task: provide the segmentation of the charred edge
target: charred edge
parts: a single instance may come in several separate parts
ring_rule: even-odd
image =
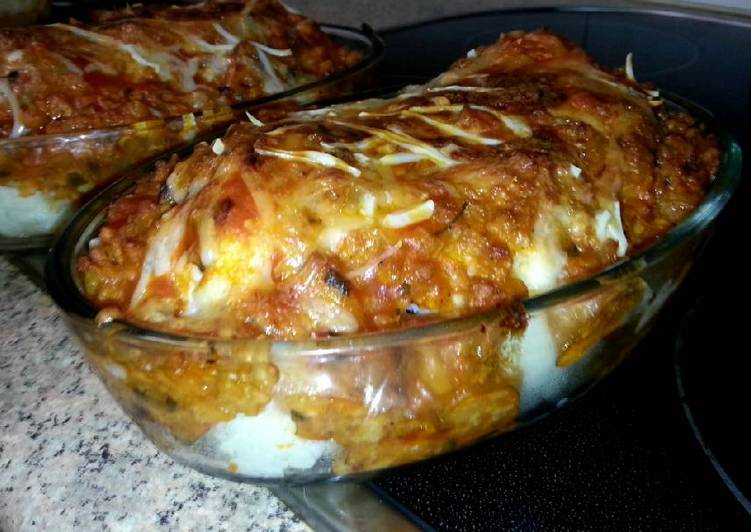
[[[302,422],[306,420],[306,416],[305,416],[301,413],[295,410],[290,410],[290,415],[293,421],[298,422]]]
[[[397,288],[397,292],[400,296],[404,297],[408,297],[410,295],[411,291],[411,285],[407,282],[405,281],[400,284]]]
[[[234,206],[234,201],[230,198],[225,198],[218,204],[215,211],[213,215],[214,222],[218,225],[223,224],[227,219],[231,211]]]
[[[468,202],[465,201],[462,205],[459,211],[446,226],[441,229],[434,234],[437,236],[453,228],[456,223],[461,217],[464,213],[468,207]]]
[[[451,221],[449,224],[449,228],[452,227],[465,212],[468,207],[468,203],[469,202],[465,201],[457,214]]]
[[[350,292],[349,282],[341,276],[335,269],[329,269],[326,274],[325,280],[327,285],[332,288],[336,290],[343,296],[348,296]]]
[[[250,169],[254,169],[260,164],[261,160],[260,156],[256,153],[254,149],[251,149],[246,155],[244,159],[244,164]]]
[[[166,182],[161,185],[159,192],[159,203],[166,203],[173,207],[177,203],[172,195],[171,189],[168,183]]]
[[[504,305],[500,306],[508,311],[501,317],[498,323],[499,327],[516,332],[521,331],[525,329],[528,321],[528,316],[526,311],[520,303],[511,303],[509,306]]]

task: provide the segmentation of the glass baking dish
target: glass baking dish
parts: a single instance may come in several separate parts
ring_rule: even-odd
[[[192,143],[206,135],[216,135],[234,121],[248,120],[245,112],[269,105],[292,102],[302,105],[347,94],[366,86],[383,54],[383,44],[379,37],[366,25],[360,30],[334,25],[321,25],[321,29],[336,42],[360,52],[363,59],[348,69],[312,83],[302,85],[289,90],[216,110],[157,120],[151,120],[123,126],[60,134],[0,139],[0,189],[4,186],[23,188],[22,181],[14,182],[14,175],[22,176],[32,171],[37,179],[41,177],[53,192],[57,190],[67,198],[72,193],[75,197],[75,205],[80,205],[97,191],[139,164],[172,150]],[[40,234],[23,237],[0,236],[0,253],[45,248],[51,243],[54,231],[45,231]],[[61,209],[61,228],[73,213],[68,209]]]
[[[581,394],[619,364],[646,333],[664,303],[686,275],[714,221],[735,190],[740,177],[741,153],[738,144],[701,107],[671,96],[668,104],[685,109],[717,134],[721,148],[720,166],[707,196],[697,209],[652,247],[596,275],[505,308],[402,330],[290,342],[251,338],[230,340],[170,334],[116,321],[97,327],[97,309],[85,299],[75,265],[102,222],[107,205],[130,188],[137,174],[115,184],[84,207],[53,245],[45,271],[48,289],[83,348],[89,362],[116,400],[156,446],[177,460],[207,474],[253,483],[303,483],[326,479],[350,479],[446,453],[528,424]]]

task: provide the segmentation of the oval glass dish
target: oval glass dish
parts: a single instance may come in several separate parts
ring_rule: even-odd
[[[670,104],[683,108],[716,133],[722,150],[719,169],[709,192],[699,207],[651,248],[592,277],[505,308],[402,330],[291,342],[262,339],[220,339],[174,335],[115,321],[99,327],[94,320],[98,310],[85,299],[75,265],[104,219],[107,205],[130,188],[137,174],[112,186],[84,207],[52,247],[46,271],[48,289],[65,314],[66,322],[82,344],[89,362],[121,406],[159,448],[182,463],[210,475],[257,483],[302,483],[319,480],[353,478],[449,452],[524,425],[552,411],[583,392],[618,365],[646,333],[660,308],[686,275],[713,222],[732,195],[740,177],[741,150],[734,140],[701,108],[675,97]]]
[[[348,94],[366,86],[383,54],[382,40],[366,25],[362,30],[323,24],[320,28],[336,42],[362,54],[362,59],[355,65],[321,80],[211,112],[197,113],[121,126],[67,133],[0,139],[0,222],[6,225],[15,216],[38,218],[32,211],[40,208],[50,212],[47,220],[68,220],[76,208],[97,191],[139,165],[170,151],[192,143],[206,135],[216,135],[234,121],[247,120],[245,112],[265,106],[291,101],[303,105]],[[0,228],[0,253],[46,248],[52,243],[54,227],[48,227],[50,221],[29,221],[38,228],[37,234],[22,237],[4,236]],[[52,201],[46,204],[41,192],[26,196],[23,189],[23,175],[30,175],[46,184]],[[23,207],[13,212],[6,203],[15,200],[26,200]]]

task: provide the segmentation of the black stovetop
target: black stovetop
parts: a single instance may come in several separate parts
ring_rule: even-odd
[[[751,473],[746,455],[751,439],[747,434],[751,397],[746,392],[751,373],[745,344],[744,282],[739,281],[746,267],[737,246],[730,245],[750,225],[741,214],[748,201],[747,186],[744,182],[718,225],[715,237],[678,294],[672,299],[653,331],[630,360],[587,395],[564,410],[532,426],[455,454],[398,470],[369,483],[370,487],[422,527],[449,530],[555,530],[650,529],[669,530],[750,530]],[[706,105],[748,148],[749,99],[751,84],[751,21],[722,19],[654,10],[628,11],[580,9],[543,9],[487,13],[452,18],[384,32],[387,54],[381,69],[385,81],[433,76],[476,45],[494,41],[502,31],[546,27],[563,34],[584,47],[603,65],[621,65],[627,52],[633,52],[636,76]]]

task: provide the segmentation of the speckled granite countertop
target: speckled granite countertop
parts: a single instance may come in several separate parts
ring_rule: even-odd
[[[122,412],[87,366],[80,351],[67,332],[58,311],[49,298],[4,259],[0,259],[0,530],[7,532],[19,530],[285,530],[293,531],[307,530],[306,525],[265,488],[214,479],[177,464],[154,447]]]

